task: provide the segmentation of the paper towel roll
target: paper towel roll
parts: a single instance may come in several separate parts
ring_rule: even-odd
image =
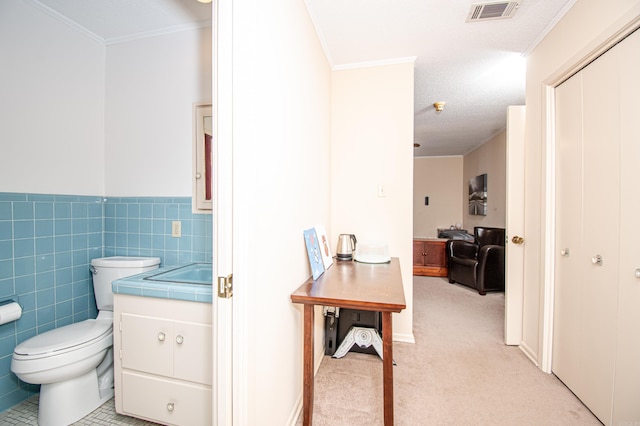
[[[16,302],[11,302],[1,305],[0,306],[0,324],[4,324],[9,322],[14,321],[20,318],[22,313],[22,309],[20,305]]]

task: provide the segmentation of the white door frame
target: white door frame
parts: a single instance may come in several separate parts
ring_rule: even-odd
[[[213,165],[214,169],[213,190],[213,273],[214,286],[213,299],[213,381],[212,412],[213,425],[230,426],[234,423],[234,407],[239,399],[234,396],[234,344],[238,339],[233,337],[234,329],[233,315],[234,298],[218,298],[218,277],[227,277],[233,274],[233,139],[232,116],[233,112],[232,59],[232,1],[213,0],[212,8],[212,106],[214,129]]]
[[[545,212],[543,236],[544,260],[543,309],[541,321],[541,345],[539,357],[540,370],[551,374],[552,362],[553,318],[555,282],[554,278],[555,270],[554,254],[555,248],[555,215],[556,211],[555,196],[555,88],[571,76],[587,65],[634,31],[640,27],[640,4],[636,4],[631,10],[595,38],[543,81],[544,86],[543,99],[545,123]]]

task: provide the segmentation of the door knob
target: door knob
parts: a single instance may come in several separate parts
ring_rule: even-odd
[[[164,341],[166,336],[164,332],[159,332],[157,337],[159,341]]]
[[[179,335],[176,338],[176,343],[178,344],[182,344],[184,340],[183,336]]]
[[[570,254],[570,250],[569,248],[565,248],[561,250],[561,255],[564,256],[569,256]]]
[[[591,258],[593,259],[591,260],[594,265],[602,266],[603,262],[603,260],[602,256],[598,254]]]
[[[635,277],[640,278],[640,268],[636,268],[634,273]]]
[[[517,235],[512,238],[512,243],[520,245],[521,244],[523,244],[524,240],[524,238]]]

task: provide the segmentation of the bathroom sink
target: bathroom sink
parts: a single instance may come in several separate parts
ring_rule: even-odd
[[[194,263],[185,266],[174,268],[173,269],[149,276],[144,278],[146,280],[164,282],[172,282],[205,285],[212,285],[212,263]]]

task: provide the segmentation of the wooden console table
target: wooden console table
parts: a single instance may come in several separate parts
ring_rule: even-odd
[[[400,267],[398,258],[392,258],[390,263],[382,264],[369,264],[352,261],[336,261],[316,281],[310,280],[301,285],[291,296],[292,302],[304,304],[303,394],[303,426],[310,426],[312,422],[314,391],[314,305],[320,305],[382,312],[384,415],[384,426],[393,426],[393,386],[392,313],[401,311],[406,307]]]

